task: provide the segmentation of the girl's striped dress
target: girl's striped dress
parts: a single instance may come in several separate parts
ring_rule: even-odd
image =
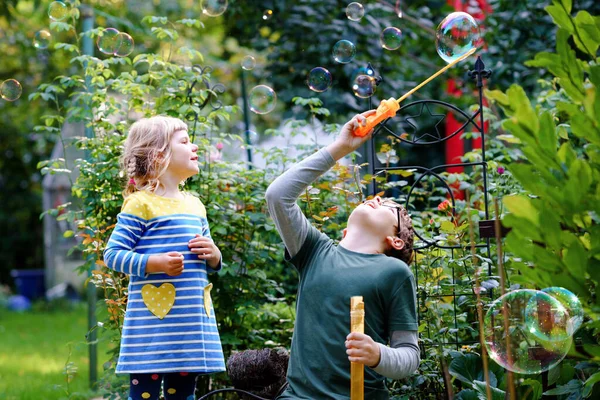
[[[211,305],[210,292],[212,286],[207,279],[207,270],[214,271],[189,250],[188,241],[199,234],[205,237],[210,237],[205,208],[198,198],[185,192],[184,199],[165,198],[142,190],[132,194],[126,198],[104,253],[104,260],[107,266],[117,271],[130,275],[128,301],[122,334],[120,353],[115,373],[141,373],[186,372],[211,373],[225,371],[225,364],[214,312]],[[150,255],[170,252],[177,251],[184,255],[184,272],[178,276],[169,276],[163,273],[146,274],[145,268]]]

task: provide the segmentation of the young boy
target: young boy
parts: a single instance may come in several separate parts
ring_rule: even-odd
[[[351,214],[338,246],[329,238],[311,225],[296,202],[307,186],[332,167],[336,161],[360,147],[371,136],[357,137],[352,134],[355,128],[366,123],[366,118],[373,110],[356,116],[343,126],[338,138],[330,145],[293,166],[269,185],[266,195],[269,210],[286,248],[286,257],[295,267],[299,274],[297,301],[297,313],[287,377],[289,386],[278,399],[348,399],[350,390],[350,362],[365,364],[365,400],[389,399],[384,377],[398,379],[413,373],[418,367],[420,360],[417,336],[416,293],[414,278],[407,264],[411,260],[414,230],[406,210],[393,202],[385,202],[376,197],[356,207]],[[351,296],[363,296],[365,305],[365,334],[349,333],[350,327],[349,307]]]

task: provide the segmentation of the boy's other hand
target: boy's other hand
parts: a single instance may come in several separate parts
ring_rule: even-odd
[[[377,112],[374,110],[370,110],[355,116],[342,127],[338,136],[334,142],[327,147],[327,149],[332,156],[336,161],[348,154],[356,150],[364,144],[371,137],[372,131],[370,131],[367,135],[360,137],[353,134],[354,130],[360,126],[365,126],[367,121],[367,117]]]
[[[206,263],[213,269],[218,267],[221,256],[221,252],[211,239],[202,236],[197,233],[194,238],[189,241],[188,246],[192,252],[192,253],[196,254],[199,259],[206,260]]]
[[[346,339],[345,345],[347,350],[346,351],[349,361],[362,364],[372,368],[376,367],[380,361],[380,351],[379,346],[369,335],[354,332],[349,334]]]

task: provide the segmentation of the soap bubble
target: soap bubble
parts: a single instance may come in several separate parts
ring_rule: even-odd
[[[0,86],[0,97],[5,100],[10,101],[15,101],[20,98],[22,93],[22,89],[21,85],[17,80],[13,79],[8,79],[3,82]]]
[[[246,132],[245,130],[244,136],[249,143],[250,144],[254,145],[258,143],[259,137],[259,136],[256,132],[251,130],[247,130]]]
[[[134,49],[134,41],[132,37],[128,34],[121,31],[118,36],[120,37],[116,40],[120,43],[114,54],[118,56],[123,57],[130,55]]]
[[[263,13],[262,19],[265,20],[270,20],[273,15],[273,11],[269,9]]]
[[[275,91],[271,88],[265,85],[258,85],[251,90],[249,96],[249,106],[252,111],[257,114],[266,114],[272,111],[275,107],[277,101],[277,97]]]
[[[542,289],[542,292],[547,293],[559,301],[565,308],[568,313],[569,317],[566,330],[567,335],[573,335],[580,327],[583,321],[583,309],[580,301],[577,296],[567,289],[560,287],[551,287]]]
[[[374,76],[374,70],[368,67],[359,67],[361,68],[356,68],[352,73],[350,79],[351,82],[354,82],[356,78],[360,75],[365,75]]]
[[[364,9],[363,5],[357,2],[352,2],[347,6],[346,11],[347,18],[354,21],[359,21],[364,15]]]
[[[51,20],[57,21],[61,21],[67,17],[69,13],[68,6],[61,1],[53,1],[49,6],[48,11],[48,15]]]
[[[108,28],[103,31],[102,36],[98,37],[97,42],[97,46],[100,52],[109,55],[114,55],[119,49],[123,38],[118,30],[114,28]]]
[[[344,63],[342,64],[348,63],[352,61],[356,53],[356,49],[354,44],[347,40],[340,40],[334,45],[333,50],[333,56],[335,61],[339,63]]]
[[[322,67],[316,67],[311,70],[308,75],[307,80],[308,87],[312,90],[316,92],[323,92],[327,90],[332,84],[332,76],[330,72],[326,69]]]
[[[207,15],[211,17],[216,17],[222,15],[226,11],[228,3],[227,0],[202,0],[201,4],[202,12]]]
[[[526,289],[509,292],[492,303],[484,318],[484,332],[485,344],[490,357],[501,366],[513,372],[524,374],[535,374],[548,370],[558,364],[565,357],[572,343],[572,338],[568,337],[564,340],[545,340],[530,329],[540,327],[546,332],[551,332],[557,320],[559,327],[564,316],[564,309],[558,300],[544,292]],[[531,318],[536,318],[533,324]]]
[[[375,93],[377,84],[375,78],[369,75],[358,75],[354,81],[352,88],[354,93],[357,97],[364,98],[369,98]]]
[[[41,30],[37,32],[36,32],[34,36],[33,44],[35,48],[43,50],[48,48],[51,37],[51,35],[49,31],[45,30]]]
[[[472,49],[481,46],[482,42],[478,25],[472,16],[464,12],[454,12],[447,16],[438,26],[436,32],[436,48],[438,53],[448,64],[465,54]]]
[[[401,30],[395,27],[386,27],[382,32],[380,36],[380,40],[382,47],[388,50],[394,50],[398,49],[401,45],[402,39],[402,34]]]
[[[255,59],[253,56],[248,55],[243,58],[241,62],[241,65],[244,70],[253,70],[256,64]]]

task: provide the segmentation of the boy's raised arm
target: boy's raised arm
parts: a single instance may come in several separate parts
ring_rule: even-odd
[[[310,156],[296,164],[272,182],[266,192],[266,199],[269,212],[274,221],[278,231],[291,257],[298,253],[305,240],[310,227],[310,223],[296,203],[298,198],[310,184],[334,165],[337,160],[361,146],[370,136],[356,137],[352,135],[352,131],[374,111],[369,111],[355,117],[344,125],[334,143]]]

